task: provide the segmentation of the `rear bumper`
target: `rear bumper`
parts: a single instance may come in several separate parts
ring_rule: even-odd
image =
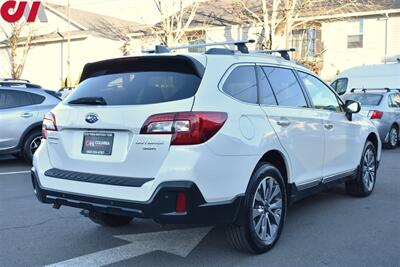
[[[373,123],[377,129],[382,143],[388,143],[388,136],[390,128],[390,125],[388,123],[380,121],[378,121],[372,120]]]
[[[33,167],[31,174],[34,191],[37,197],[40,202],[57,206],[67,206],[92,211],[97,211],[115,214],[135,217],[152,219],[157,222],[163,224],[220,224],[233,223],[238,221],[239,214],[244,199],[243,195],[237,197],[230,201],[207,203],[195,183],[187,181],[165,182],[159,185],[148,202],[138,202],[88,196],[81,195],[49,190],[45,189],[41,186],[34,168]],[[178,192],[184,192],[186,195],[186,212],[175,212]]]

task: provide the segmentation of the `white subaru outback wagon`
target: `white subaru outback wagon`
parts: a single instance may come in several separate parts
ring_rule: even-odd
[[[49,114],[45,117],[43,125],[43,142],[33,158],[32,179],[35,194],[41,202],[51,204],[56,208],[67,206],[83,209],[88,217],[96,223],[107,226],[120,226],[128,224],[134,217],[152,219],[161,224],[224,224],[229,242],[238,249],[254,253],[264,253],[274,246],[282,232],[288,205],[294,201],[338,183],[346,183],[347,191],[352,195],[362,197],[370,195],[374,188],[381,154],[381,143],[376,129],[368,119],[357,114],[360,109],[358,102],[350,101],[343,103],[336,93],[313,73],[294,62],[281,57],[257,53],[250,53],[241,47],[242,52],[226,49],[213,48],[202,54],[188,53],[174,54],[168,53],[119,58],[86,64],[79,87]]]

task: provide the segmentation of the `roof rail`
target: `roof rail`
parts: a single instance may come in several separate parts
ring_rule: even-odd
[[[25,79],[21,79],[7,78],[2,78],[4,79],[0,79],[0,81],[15,82],[23,82],[30,83],[30,81]]]
[[[285,49],[269,50],[258,50],[254,52],[259,53],[263,53],[268,54],[279,53],[283,59],[289,60],[291,59],[289,53],[290,52],[294,52],[297,50],[294,48],[287,48],[289,49]]]
[[[248,43],[253,43],[256,41],[252,39],[248,40],[242,40],[232,41],[218,42],[199,44],[186,45],[176,46],[171,47],[160,45],[156,45],[155,49],[150,49],[141,51],[144,53],[157,54],[165,53],[169,53],[174,50],[186,49],[193,48],[199,48],[212,46],[231,45],[235,45],[240,52],[245,54],[249,54],[249,50],[247,46]]]
[[[383,90],[387,92],[396,91],[400,92],[400,89],[381,88],[354,88],[349,92],[353,93],[357,91],[361,91],[365,93],[368,91],[383,91]]]

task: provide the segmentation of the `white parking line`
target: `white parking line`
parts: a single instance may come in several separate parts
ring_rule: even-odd
[[[10,175],[23,174],[27,174],[31,172],[29,171],[21,171],[17,172],[10,172],[0,173],[0,176],[6,175]]]

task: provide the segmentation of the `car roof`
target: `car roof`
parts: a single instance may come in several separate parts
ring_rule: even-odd
[[[268,64],[291,68],[295,68],[302,71],[314,74],[314,73],[302,65],[292,60],[287,60],[281,57],[268,54],[258,53],[252,53],[246,54],[238,52],[229,55],[223,54],[217,54],[195,53],[178,53],[170,52],[172,53],[152,54],[142,54],[131,56],[121,57],[108,59],[107,61],[117,60],[125,58],[150,57],[164,57],[179,56],[188,57],[196,60],[206,67],[209,59],[215,58],[222,59],[218,62],[222,62],[226,59],[232,59],[226,61],[230,62],[233,58],[237,63],[249,63],[264,64]],[[97,63],[102,61],[94,62],[92,63]]]
[[[3,90],[15,91],[31,93],[38,94],[47,97],[50,95],[58,99],[60,99],[60,98],[57,94],[57,92],[51,90],[47,90],[42,88],[25,88],[17,87],[19,88],[13,87],[0,87],[0,93],[2,89]]]

